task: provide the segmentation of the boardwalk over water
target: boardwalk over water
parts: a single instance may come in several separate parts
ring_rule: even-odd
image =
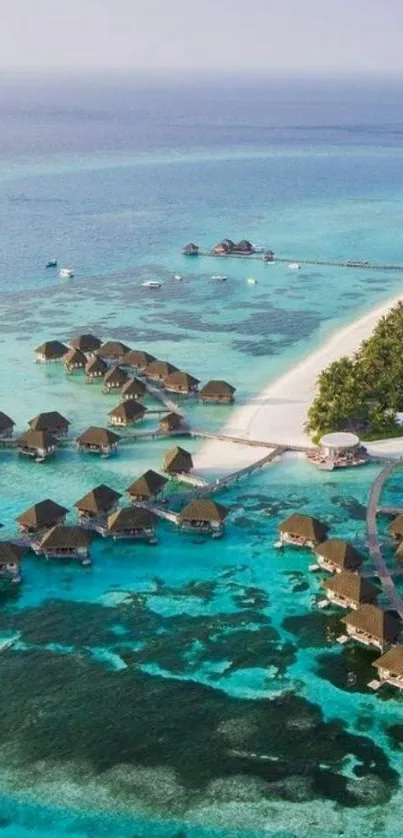
[[[367,511],[367,526],[370,554],[376,567],[376,571],[391,608],[397,611],[400,617],[403,618],[403,600],[397,591],[391,574],[382,555],[378,537],[376,516],[378,511],[380,498],[384,484],[396,468],[403,465],[402,461],[396,461],[387,464],[378,475],[371,488]]]
[[[314,266],[334,267],[375,271],[396,272],[403,272],[403,265],[391,264],[374,263],[363,260],[347,260],[341,261],[326,259],[312,259],[292,257],[282,257],[274,255],[274,259],[263,263],[266,264],[281,263]],[[263,261],[261,253],[238,253],[218,254],[208,251],[200,251],[200,255],[220,259],[229,259],[233,258],[242,259],[245,261],[252,261],[256,260]]]

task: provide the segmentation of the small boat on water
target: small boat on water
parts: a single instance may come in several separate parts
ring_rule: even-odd
[[[150,280],[148,280],[144,282],[143,281],[142,286],[145,287],[155,289],[159,288],[163,285],[162,284],[161,282]]]
[[[57,267],[58,263],[58,262],[55,258],[54,260],[50,260],[47,262],[45,267],[48,268],[53,268]]]
[[[178,274],[174,274],[176,275],[173,275],[173,279],[179,281],[183,280],[182,279],[182,276]]]
[[[74,276],[74,270],[70,268],[61,268],[59,272],[59,277],[62,278],[73,278]]]
[[[300,269],[300,264],[295,262],[288,264],[288,268],[289,270],[293,270],[295,271]]]
[[[222,281],[226,281],[227,279],[227,275],[219,274],[215,274],[217,275],[212,275],[211,279],[213,280]]]
[[[257,280],[254,278],[251,277],[247,279],[247,283],[252,285],[253,284],[257,284]]]

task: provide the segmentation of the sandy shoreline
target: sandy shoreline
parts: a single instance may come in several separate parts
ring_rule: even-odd
[[[226,434],[280,445],[305,446],[312,444],[304,429],[309,408],[314,398],[318,376],[325,367],[342,356],[353,354],[359,347],[362,341],[370,336],[380,318],[386,314],[403,296],[399,295],[334,333],[315,351],[265,388],[245,405],[238,408],[222,430]],[[255,461],[264,455],[262,449],[211,440],[206,442],[195,457],[195,470],[205,476],[233,471]],[[398,456],[403,453],[403,438],[368,444],[368,450]]]

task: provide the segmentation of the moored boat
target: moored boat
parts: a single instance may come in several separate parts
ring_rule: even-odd
[[[73,278],[74,276],[74,269],[68,268],[61,268],[59,271],[59,277],[62,278]]]

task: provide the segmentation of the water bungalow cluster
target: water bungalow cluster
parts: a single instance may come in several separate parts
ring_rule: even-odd
[[[253,244],[248,239],[242,239],[238,243],[229,238],[225,238],[219,242],[209,251],[209,255],[216,256],[232,256],[245,257],[260,254],[263,261],[269,262],[274,260],[275,256],[274,252],[270,249],[261,248]],[[184,246],[182,251],[183,255],[193,257],[200,255],[202,250],[195,243],[191,242]]]
[[[362,572],[364,557],[351,543],[339,538],[329,538],[329,525],[313,516],[295,513],[279,524],[279,539],[275,546],[282,548],[286,546],[305,548],[314,552],[315,562],[308,567],[312,571],[321,571],[329,575],[323,579],[322,586],[325,598],[317,601],[318,608],[323,608],[330,605],[347,610],[347,614],[340,619],[344,626],[344,632],[336,639],[341,645],[353,640],[363,646],[377,649],[382,654],[372,663],[378,674],[377,679],[373,679],[367,686],[376,690],[386,683],[403,690],[403,644],[399,643],[402,630],[402,622],[397,611],[383,608],[377,603],[381,592]],[[389,527],[390,535],[397,545],[396,558],[401,559],[403,555],[403,514],[399,514]]]

